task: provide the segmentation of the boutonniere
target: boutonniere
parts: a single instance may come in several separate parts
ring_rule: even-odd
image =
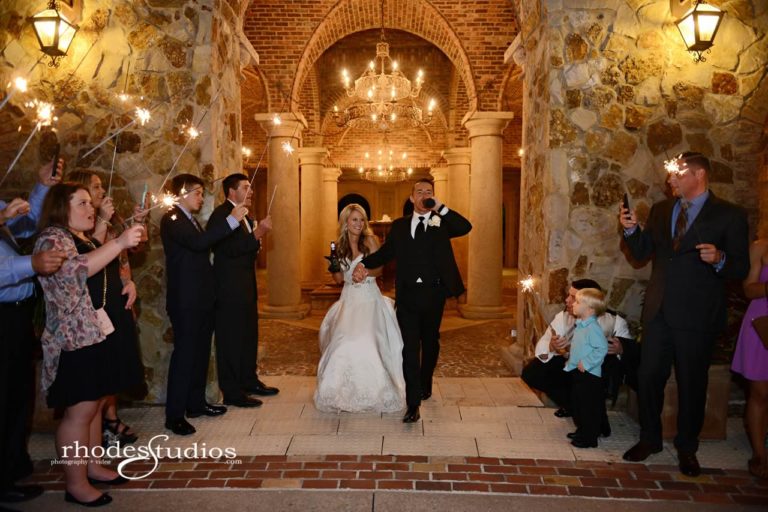
[[[428,222],[428,226],[439,227],[441,223],[441,217],[436,215],[429,218]]]

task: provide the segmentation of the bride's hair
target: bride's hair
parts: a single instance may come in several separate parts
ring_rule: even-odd
[[[351,203],[342,210],[339,216],[339,222],[338,229],[339,237],[337,243],[337,254],[341,263],[344,267],[348,267],[348,260],[352,260],[352,251],[350,245],[347,223],[351,214],[356,211],[362,215],[364,223],[358,242],[358,250],[366,256],[370,253],[369,244],[365,244],[369,237],[375,237],[370,227],[366,213],[363,207],[356,203]]]

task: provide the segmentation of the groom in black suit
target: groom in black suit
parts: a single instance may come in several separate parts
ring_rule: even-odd
[[[261,246],[261,238],[272,229],[269,215],[255,226],[252,220],[246,215],[237,229],[214,246],[214,272],[216,279],[216,313],[215,332],[218,378],[225,405],[240,407],[257,407],[263,404],[261,400],[247,396],[253,394],[265,396],[278,394],[277,388],[267,386],[257,378],[258,323],[257,308],[257,291],[255,267],[257,254]],[[220,224],[239,205],[250,205],[253,195],[248,176],[236,173],[224,178],[222,185],[226,200],[214,210],[209,219],[211,225]]]
[[[639,442],[624,454],[624,459],[636,462],[662,450],[662,431],[661,416],[666,382],[674,364],[678,388],[677,434],[674,441],[678,454],[680,472],[689,476],[696,476],[701,472],[696,456],[699,435],[704,420],[709,364],[716,336],[726,326],[726,301],[724,284],[727,279],[744,280],[749,270],[747,218],[742,209],[715,196],[708,186],[709,160],[699,153],[687,152],[678,157],[679,172],[671,172],[668,180],[675,197],[654,204],[643,229],[638,226],[635,212],[621,207],[620,221],[624,229],[624,240],[635,260],[641,261],[653,258],[652,272],[646,291],[642,314],[643,332],[638,393],[641,431]]]
[[[432,393],[432,378],[439,354],[439,330],[446,298],[461,295],[465,290],[454,256],[450,239],[467,234],[472,227],[469,221],[433,198],[434,190],[432,182],[427,180],[419,180],[413,186],[410,199],[414,206],[414,215],[399,218],[394,221],[385,242],[378,251],[364,258],[355,269],[354,279],[357,283],[367,277],[367,268],[378,268],[393,259],[397,259],[396,282],[396,312],[404,343],[403,354],[403,365],[408,409],[403,419],[406,423],[419,421],[419,408],[421,401],[429,398]]]

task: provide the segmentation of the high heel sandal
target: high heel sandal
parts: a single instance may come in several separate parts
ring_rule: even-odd
[[[103,418],[103,429],[107,435],[104,440],[108,437],[116,443],[124,445],[133,443],[138,440],[138,435],[130,431],[130,426],[122,422],[120,418],[116,417],[115,419],[111,419]]]

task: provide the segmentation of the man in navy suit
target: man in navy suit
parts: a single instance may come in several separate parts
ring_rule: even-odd
[[[450,239],[467,234],[472,227],[469,221],[459,214],[451,210],[434,198],[434,189],[431,181],[419,180],[413,186],[410,199],[414,206],[413,214],[395,220],[385,241],[378,251],[364,258],[355,269],[354,278],[358,283],[368,276],[366,269],[379,267],[393,259],[397,259],[396,280],[396,312],[404,343],[403,354],[403,368],[406,385],[407,411],[403,419],[405,423],[418,421],[421,401],[429,398],[432,393],[432,378],[439,354],[439,330],[445,302],[448,297],[461,295],[465,290],[454,256]]]
[[[258,329],[257,289],[255,267],[257,254],[261,246],[261,238],[271,230],[271,217],[267,216],[254,226],[254,222],[246,215],[234,232],[217,243],[214,248],[214,269],[217,295],[215,337],[219,386],[223,394],[225,404],[240,407],[257,407],[263,404],[260,400],[249,395],[271,396],[277,394],[279,390],[264,384],[257,376]],[[252,191],[247,175],[236,173],[224,179],[222,185],[226,200],[214,210],[209,219],[209,224],[213,225],[222,221],[239,205],[251,205]]]
[[[210,250],[213,245],[233,232],[247,213],[247,208],[241,205],[234,208],[228,216],[219,222],[209,223],[208,228],[205,232],[193,215],[202,208],[204,184],[199,177],[189,174],[180,174],[173,179],[170,186],[172,193],[178,196],[178,203],[164,215],[161,221],[161,237],[165,251],[167,283],[166,309],[170,318],[174,335],[174,347],[169,366],[166,407],[166,428],[178,435],[191,435],[196,429],[183,417],[218,416],[226,412],[226,407],[207,404],[205,397],[206,382],[215,314],[215,279],[210,260]]]
[[[640,367],[638,373],[638,394],[641,431],[639,442],[624,454],[624,460],[641,461],[662,450],[662,431],[661,418],[665,386],[674,363],[678,389],[677,434],[674,441],[678,454],[680,472],[691,477],[701,473],[696,455],[699,435],[704,421],[709,365],[716,336],[726,326],[726,300],[724,286],[727,279],[744,280],[749,270],[747,218],[742,209],[715,196],[708,186],[708,176],[711,168],[709,160],[699,153],[687,152],[678,157],[679,172],[671,172],[668,180],[675,197],[654,204],[644,227],[639,228],[635,212],[621,206],[620,221],[624,229],[624,241],[637,262],[653,258],[651,277],[646,290],[642,315],[643,331]]]

